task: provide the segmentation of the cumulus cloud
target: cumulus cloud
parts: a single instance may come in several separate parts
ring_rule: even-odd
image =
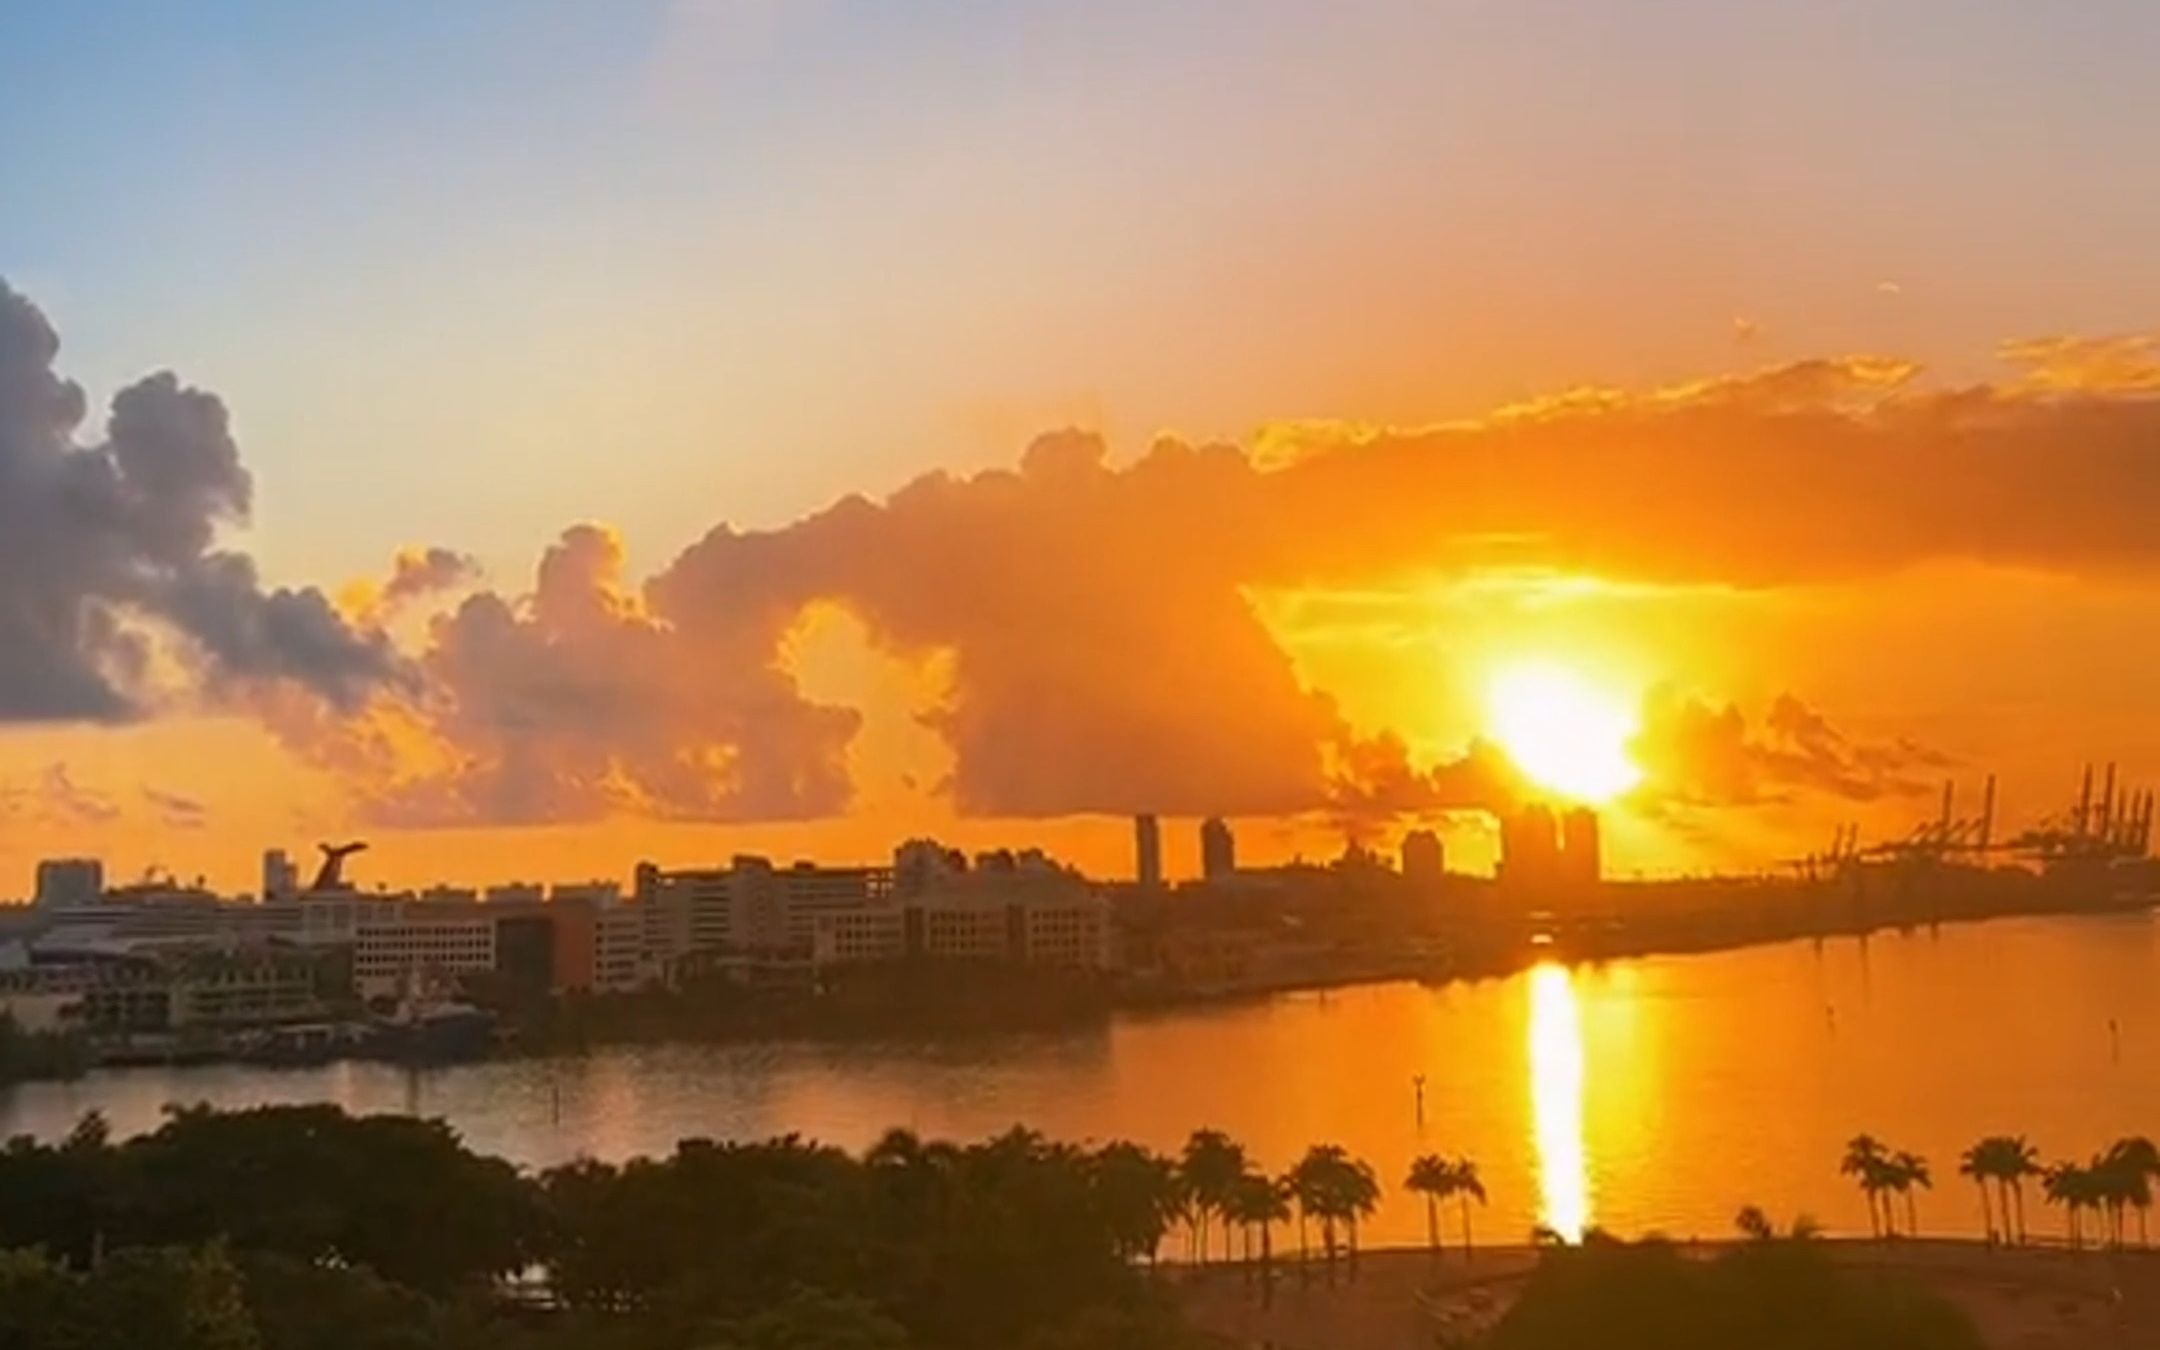
[[[540,563],[535,591],[522,599],[480,592],[434,622],[421,667],[423,693],[414,699],[382,698],[360,718],[338,718],[289,704],[272,712],[272,725],[309,756],[360,780],[371,813],[390,824],[523,823],[592,819],[620,812],[699,820],[802,818],[838,814],[850,799],[844,753],[860,718],[851,710],[810,704],[779,665],[780,642],[793,613],[780,611],[693,639],[622,586],[620,542],[611,532],[589,524],[566,531]]]
[[[1302,424],[1270,433],[1265,463],[1235,448],[1163,441],[1130,465],[1112,465],[1098,437],[1071,431],[1038,439],[1013,470],[923,477],[881,502],[856,497],[777,530],[714,529],[640,589],[625,587],[603,535],[574,531],[549,555],[532,598],[479,594],[437,629],[423,662],[434,702],[408,711],[452,769],[413,777],[381,801],[407,819],[535,819],[623,808],[724,819],[816,813],[844,801],[849,711],[807,704],[780,668],[784,634],[809,604],[837,603],[857,617],[879,650],[907,660],[937,656],[952,675],[946,700],[922,714],[955,756],[946,792],[968,814],[1039,816],[1079,812],[1360,813],[1507,800],[1511,785],[1489,746],[1440,769],[1413,770],[1399,743],[1355,735],[1325,693],[1306,687],[1252,605],[1252,593],[1530,564],[1648,580],[1772,585],[1855,578],[1949,556],[2069,570],[2150,568],[2160,549],[2148,526],[2160,487],[2160,401],[2016,386],[1930,391],[1907,361],[1856,357],[1803,362],[1641,394],[1591,390],[1510,408],[1480,421],[1416,431]],[[1648,752],[1674,797],[1742,801],[1806,790],[1858,797],[1905,791],[1922,752],[1850,742],[1794,699],[1751,728],[1730,708],[1658,710]]]
[[[103,441],[83,446],[74,439],[87,409],[81,389],[54,372],[59,339],[36,306],[0,282],[0,720],[122,720],[142,713],[153,697],[152,678],[159,656],[169,650],[215,693],[262,683],[291,682],[347,708],[394,674],[395,658],[382,636],[353,629],[316,589],[265,589],[247,556],[218,548],[220,530],[246,521],[253,491],[219,401],[163,372],[138,381],[113,398]]]
[[[235,693],[291,744],[350,783],[376,819],[403,824],[535,823],[629,813],[714,822],[813,817],[844,810],[857,711],[808,698],[789,669],[789,634],[811,606],[841,606],[885,655],[945,672],[942,699],[918,713],[952,748],[948,796],[969,815],[1336,813],[1344,818],[1508,803],[1522,790],[1504,756],[1482,743],[1436,766],[1415,764],[1400,739],[1354,732],[1327,693],[1307,686],[1256,609],[1254,596],[1527,566],[1631,580],[1765,587],[1855,579],[1953,557],[2064,572],[2150,573],[2160,561],[2160,403],[2143,384],[2149,347],[2050,340],[2005,350],[2020,371],[2001,385],[1939,390],[1911,362],[1869,355],[1809,360],[1647,392],[1581,390],[1419,430],[1309,422],[1267,428],[1248,450],[1164,441],[1121,466],[1086,432],[1042,436],[1010,470],[923,477],[880,501],[856,496],[776,529],[715,528],[642,583],[622,576],[622,547],[604,527],[575,526],[546,551],[528,590],[478,586],[469,562],[447,548],[406,553],[377,594],[381,606],[469,588],[428,624],[405,679],[373,620],[344,616],[315,591],[265,591],[245,557],[218,549],[218,530],[245,518],[249,489],[216,399],[157,376],[116,398],[104,443],[76,446],[82,394],[53,374],[51,329],[10,294],[0,342],[0,716],[122,717],[141,708],[158,633],[181,639],[208,690]],[[1667,800],[1745,802],[1809,791],[1859,798],[1911,791],[1927,752],[1848,737],[1796,698],[1751,722],[1733,709],[1674,698],[1648,712],[1640,755]]]
[[[1339,746],[1324,812],[1355,838],[1377,823],[1403,818],[1468,811],[1506,812],[1537,794],[1499,745],[1484,738],[1474,738],[1461,755],[1419,768],[1400,735],[1386,731],[1363,739],[1348,738]]]
[[[452,590],[478,579],[479,571],[477,561],[468,555],[443,546],[402,550],[396,558],[392,574],[381,591],[385,602],[394,607],[429,596]]]

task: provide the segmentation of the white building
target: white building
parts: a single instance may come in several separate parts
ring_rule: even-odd
[[[665,972],[648,959],[645,937],[646,916],[638,906],[618,904],[599,908],[595,913],[593,987],[602,992],[622,992],[633,991],[663,978]]]
[[[819,914],[856,909],[891,893],[892,871],[873,867],[829,868],[802,861],[781,869],[762,857],[741,855],[726,868],[667,870],[641,863],[636,872],[636,903],[643,916],[648,960],[669,967],[696,953],[808,954],[814,942]]]
[[[356,991],[364,998],[391,996],[409,990],[454,983],[459,977],[493,971],[497,963],[497,918],[466,904],[430,902],[366,901],[356,920],[353,945],[353,978]]]
[[[819,967],[910,958],[992,962],[1098,970],[1111,966],[1111,927],[1108,903],[1075,877],[977,872],[950,879],[927,892],[819,914],[816,925],[812,960]]]

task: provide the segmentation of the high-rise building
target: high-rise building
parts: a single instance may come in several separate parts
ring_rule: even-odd
[[[1602,876],[1600,824],[1597,814],[1588,807],[1576,807],[1566,812],[1561,820],[1562,850],[1562,871],[1569,882],[1577,884],[1595,884]]]
[[[1420,828],[1406,834],[1401,845],[1401,872],[1406,881],[1421,888],[1436,885],[1444,878],[1445,858],[1443,846],[1435,831]]]
[[[1560,856],[1557,823],[1551,808],[1539,803],[1532,803],[1513,813],[1502,817],[1498,880],[1511,888],[1533,888],[1549,886],[1560,878]]]
[[[36,903],[42,906],[71,907],[97,904],[102,898],[105,890],[102,862],[94,858],[43,859],[36,868]]]
[[[285,849],[270,849],[263,854],[262,865],[261,898],[266,901],[291,897],[298,892],[298,870]]]
[[[1231,828],[1220,817],[1210,817],[1200,825],[1200,840],[1203,877],[1210,882],[1230,879],[1236,873],[1235,840]]]
[[[1159,821],[1154,814],[1140,814],[1135,817],[1136,879],[1140,886],[1151,889],[1159,888],[1162,884],[1161,839]]]

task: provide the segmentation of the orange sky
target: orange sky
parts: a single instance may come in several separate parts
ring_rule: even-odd
[[[126,725],[17,725],[0,738],[0,864],[22,875],[37,855],[94,851],[125,875],[154,866],[244,887],[259,847],[358,832],[378,840],[370,875],[393,881],[622,876],[638,856],[688,863],[740,850],[864,859],[917,832],[972,845],[1042,843],[1110,876],[1129,868],[1128,812],[1153,808],[1173,819],[1171,869],[1191,870],[1190,821],[1212,810],[1240,819],[1248,859],[1331,854],[1348,835],[1388,848],[1407,827],[1438,823],[1467,869],[1490,865],[1488,810],[1516,799],[1521,777],[1490,746],[1492,680],[1526,664],[1562,668],[1631,721],[1626,752],[1643,781],[1609,807],[1613,871],[1767,866],[1821,844],[1840,821],[1896,832],[1932,810],[1941,780],[2002,773],[2008,820],[2059,807],[2084,759],[2121,760],[2127,777],[2160,761],[2143,691],[2155,611],[2142,463],[2160,426],[2152,348],[2120,343],[2006,349],[1994,382],[1955,388],[1895,361],[1802,362],[1634,393],[1585,392],[1405,431],[1309,422],[1263,432],[1252,451],[1164,442],[1135,457],[1078,432],[1039,439],[1012,470],[925,479],[884,501],[853,500],[773,531],[717,531],[648,579],[630,574],[611,531],[569,531],[530,583],[475,575],[449,550],[340,586],[341,624],[391,653],[396,669],[351,699],[252,649],[208,649],[145,603],[113,606],[166,651],[163,682]]]
[[[2116,0],[2061,7],[1918,0],[1864,6],[1256,0],[1225,10],[1177,1],[626,0],[603,6],[451,6],[231,6],[197,17],[24,14],[0,49],[0,895],[26,889],[35,858],[70,851],[250,887],[261,847],[364,832],[377,879],[622,876],[639,855],[686,863],[743,849],[864,859],[920,831],[971,844],[1041,842],[1109,875],[1129,868],[1127,811],[1168,816],[1172,870],[1191,867],[1193,817],[1234,815],[1249,858],[1320,854],[1436,821],[1466,868],[1491,861],[1484,811],[1524,787],[1490,737],[1493,682],[1529,664],[1563,668],[1630,720],[1641,784],[1611,810],[1617,871],[1773,866],[1851,820],[1888,835],[1933,809],[1941,779],[2000,773],[2010,820],[2059,808],[2088,759],[2160,777],[2146,688],[2160,594],[2153,584],[2160,189],[2122,167],[2149,153],[2160,8]]]

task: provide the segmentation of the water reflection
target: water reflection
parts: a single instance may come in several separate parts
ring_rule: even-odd
[[[1530,975],[1529,1059],[1531,1108],[1541,1205],[1539,1223],[1571,1241],[1579,1241],[1588,1222],[1590,1206],[1585,1158],[1583,1090],[1584,1061],[1581,1019],[1570,972],[1565,967],[1550,964],[1537,967]]]

